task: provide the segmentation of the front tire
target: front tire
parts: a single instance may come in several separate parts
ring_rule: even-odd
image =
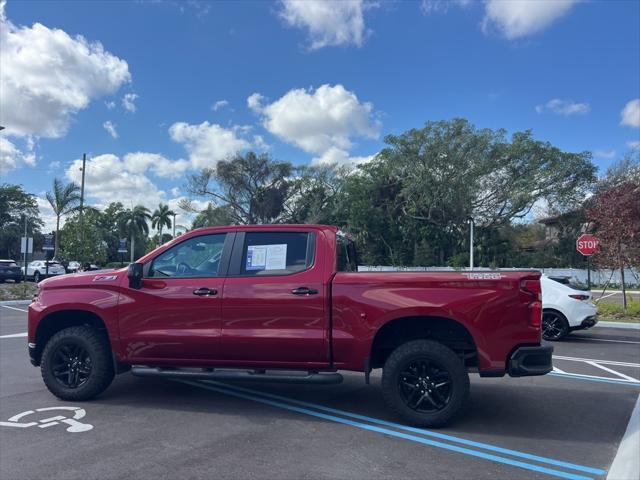
[[[417,426],[436,427],[445,425],[461,412],[468,400],[470,387],[468,374],[462,361],[452,350],[437,342],[428,340],[414,340],[406,343],[395,349],[385,362],[382,378],[382,391],[384,400],[395,413],[409,423]]]
[[[103,392],[110,384],[115,376],[110,346],[106,335],[91,327],[85,326],[76,326],[64,329],[57,333],[46,343],[41,360],[41,373],[45,384],[51,393],[62,400],[77,401],[89,400]]]
[[[544,340],[551,341],[557,341],[562,339],[568,335],[569,331],[569,326],[565,317],[558,312],[551,310],[544,310],[542,317],[542,336]]]
[[[35,283],[39,283],[41,275],[40,274],[37,270],[34,274],[33,279],[33,280]]]

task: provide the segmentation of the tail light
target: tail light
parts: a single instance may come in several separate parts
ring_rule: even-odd
[[[584,301],[589,300],[590,296],[588,295],[572,294],[568,296],[570,297],[577,300]]]
[[[528,304],[529,312],[529,321],[530,325],[536,328],[541,328],[542,312],[542,294],[541,285],[539,279],[526,279],[521,281],[520,286],[522,290],[531,295],[533,300]]]

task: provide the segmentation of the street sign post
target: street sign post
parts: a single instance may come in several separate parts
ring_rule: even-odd
[[[45,251],[54,251],[55,249],[55,244],[54,235],[50,234],[47,234],[43,235],[43,243],[42,250]]]
[[[121,267],[123,264],[123,254],[127,253],[127,239],[125,238],[119,240],[119,244],[118,253],[120,253],[121,261]]]
[[[588,287],[590,290],[590,277],[591,263],[590,259],[593,254],[597,253],[599,246],[599,242],[598,238],[592,235],[588,234],[581,234],[576,241],[576,250],[582,255],[587,257]]]

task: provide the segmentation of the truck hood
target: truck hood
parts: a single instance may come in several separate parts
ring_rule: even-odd
[[[56,288],[62,288],[87,285],[95,283],[105,283],[118,284],[123,275],[127,275],[127,268],[122,269],[109,269],[67,274],[49,278],[42,281],[38,285],[41,289]]]

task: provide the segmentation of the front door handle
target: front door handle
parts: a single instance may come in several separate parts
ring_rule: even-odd
[[[291,293],[295,295],[313,295],[318,293],[319,292],[315,289],[311,289],[307,287],[299,287],[292,290]]]
[[[193,291],[194,296],[195,295],[202,296],[212,296],[217,294],[218,293],[216,289],[210,289],[206,287],[202,287]]]

